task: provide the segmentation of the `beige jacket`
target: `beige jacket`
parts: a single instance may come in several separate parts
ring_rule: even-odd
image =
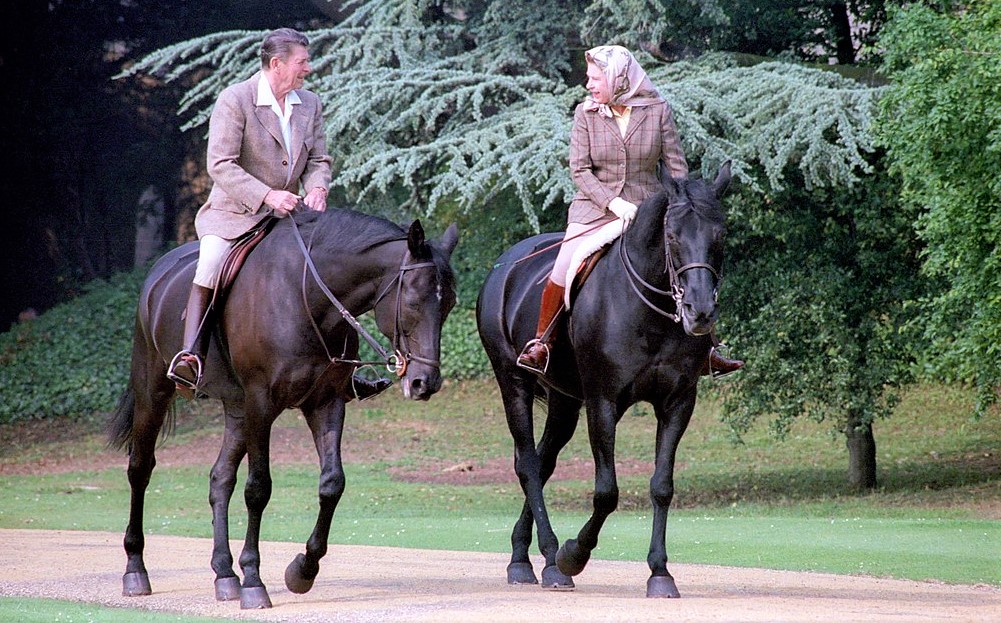
[[[303,195],[314,187],[328,188],[331,180],[331,159],[327,151],[320,99],[314,93],[301,89],[296,91],[302,103],[293,106],[290,120],[292,153],[286,151],[278,118],[270,107],[255,105],[260,74],[258,73],[248,80],[229,87],[220,94],[210,117],[207,157],[207,170],[214,183],[207,201],[196,214],[195,224],[198,235],[212,234],[227,239],[233,239],[244,233],[273,212],[262,201],[271,189],[284,190]]]
[[[619,197],[638,205],[645,199],[663,188],[658,176],[658,165],[663,162],[664,174],[679,178],[687,178],[688,168],[670,107],[666,102],[658,105],[633,106],[624,139],[615,120],[604,116],[595,111],[585,111],[582,103],[576,107],[570,138],[570,152],[569,163],[572,178],[578,189],[568,211],[568,222],[586,224],[602,218],[616,218],[607,208],[612,199]]]

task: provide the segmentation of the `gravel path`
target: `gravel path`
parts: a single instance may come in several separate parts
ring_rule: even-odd
[[[0,595],[53,598],[117,607],[245,620],[309,623],[335,620],[339,622],[449,623],[518,622],[576,623],[626,621],[715,622],[908,622],[1001,622],[1001,589],[849,576],[679,564],[671,565],[683,597],[679,600],[645,599],[646,568],[642,562],[592,561],[576,581],[578,588],[572,592],[548,592],[532,586],[508,586],[504,578],[507,555],[340,545],[331,546],[313,590],[303,596],[290,593],[283,584],[284,567],[303,546],[289,543],[262,543],[263,574],[275,608],[269,610],[240,611],[237,603],[214,601],[209,539],[147,536],[147,559],[154,595],[141,598],[125,598],[120,595],[125,558],[119,533],[21,530],[0,530]]]

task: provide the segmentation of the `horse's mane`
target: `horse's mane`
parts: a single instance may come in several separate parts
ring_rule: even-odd
[[[690,209],[701,218],[719,223],[725,222],[725,215],[722,209],[721,203],[714,193],[710,184],[701,178],[691,178],[684,180],[670,180],[665,186],[664,197],[672,209],[679,208],[685,210]]]
[[[304,236],[318,250],[337,251],[341,253],[361,253],[377,245],[390,241],[406,239],[407,233],[400,226],[386,219],[346,209],[329,209],[323,212],[308,211],[295,214],[294,217]]]

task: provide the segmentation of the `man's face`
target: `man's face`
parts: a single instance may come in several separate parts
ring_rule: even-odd
[[[287,60],[274,59],[272,63],[273,72],[276,78],[276,97],[280,97],[294,89],[302,88],[305,77],[312,71],[309,62],[309,54],[304,46],[294,46]]]

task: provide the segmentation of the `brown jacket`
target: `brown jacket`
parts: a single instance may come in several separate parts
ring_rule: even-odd
[[[260,76],[260,71],[248,80],[226,88],[218,98],[210,118],[207,157],[207,170],[214,183],[207,201],[198,212],[195,221],[197,235],[213,234],[226,239],[234,239],[274,212],[262,202],[272,188],[302,194],[315,187],[327,188],[331,180],[331,160],[327,151],[320,99],[314,93],[301,89],[296,91],[302,103],[294,105],[290,120],[292,152],[291,172],[278,118],[270,107],[255,105]]]
[[[688,177],[688,169],[670,107],[666,103],[632,108],[624,139],[614,119],[602,116],[596,111],[585,111],[582,103],[576,107],[570,138],[570,152],[569,163],[572,178],[578,189],[568,211],[568,222],[587,224],[604,217],[615,218],[607,208],[612,199],[620,197],[637,205],[662,188],[658,175],[658,165],[663,162],[665,174],[680,178]]]

